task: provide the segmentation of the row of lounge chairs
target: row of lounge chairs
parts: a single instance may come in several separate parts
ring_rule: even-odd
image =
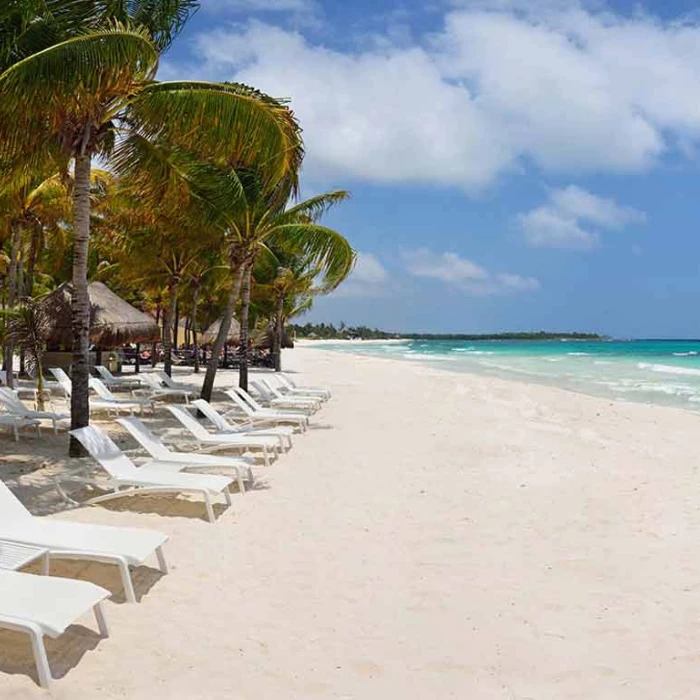
[[[330,397],[330,391],[309,388],[309,392],[280,377],[280,386],[295,407],[290,410],[261,405],[245,391],[235,388],[225,392],[234,405],[227,414],[221,414],[205,401],[196,399],[192,405],[214,428],[213,432],[204,427],[185,406],[168,404],[167,408],[200,451],[180,452],[172,450],[136,416],[121,417],[116,420],[149,455],[150,459],[137,466],[106,433],[94,425],[71,431],[108,476],[100,479],[76,474],[56,480],[56,485],[64,499],[72,500],[65,487],[70,482],[99,487],[103,493],[80,504],[93,504],[137,494],[156,493],[193,493],[203,496],[209,522],[215,522],[212,499],[222,497],[230,504],[230,486],[235,480],[241,493],[245,493],[245,483],[253,481],[251,456],[218,455],[219,450],[233,450],[245,453],[257,450],[267,465],[272,458],[291,448],[293,432],[307,429],[310,414],[320,402]],[[50,577],[50,563],[56,559],[77,559],[109,563],[119,567],[126,602],[137,602],[129,567],[142,565],[154,556],[161,572],[168,573],[163,547],[169,537],[163,533],[142,529],[94,525],[43,518],[32,515],[6,485],[0,480],[0,562],[4,548],[21,547],[38,548],[43,557],[43,577],[0,568],[0,628],[22,631],[30,636],[40,685],[47,688],[52,679],[44,642],[44,636],[57,637],[86,612],[93,609],[101,635],[109,636],[102,602],[111,595],[108,591],[89,582]],[[17,417],[35,421],[50,419],[56,424],[68,416],[29,410],[11,390],[0,388],[0,402]],[[98,401],[110,402],[121,397],[109,398],[96,390]],[[225,475],[200,473],[213,468],[230,473]],[[119,387],[138,392],[140,386],[124,384]],[[60,384],[64,381],[60,373],[53,372]],[[61,387],[67,394],[70,390],[69,385]],[[190,397],[180,394],[188,404]],[[117,402],[126,406],[129,399]]]

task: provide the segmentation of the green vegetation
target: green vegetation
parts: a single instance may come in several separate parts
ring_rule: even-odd
[[[221,321],[201,394],[209,399],[221,349],[228,340],[234,316],[241,322],[238,337],[241,386],[246,387],[248,338],[271,337],[278,361],[285,321],[309,309],[315,297],[335,289],[351,271],[356,256],[345,237],[319,223],[326,211],[349,196],[343,189],[296,203],[304,154],[301,128],[287,103],[242,84],[183,81],[160,82],[156,79],[161,53],[170,46],[199,5],[198,0],[116,0],[4,0],[0,9],[0,291],[2,305],[13,311],[24,300],[50,291],[65,281],[72,281],[72,363],[71,428],[79,428],[89,423],[88,391],[90,322],[87,282],[98,277],[130,302],[151,313],[161,322],[165,369],[170,373],[172,349],[177,349],[179,321],[185,319],[196,349],[198,334],[215,321]],[[8,382],[11,386],[14,349],[34,353],[15,333],[7,333],[3,353]],[[93,167],[98,159],[107,165],[105,172]],[[80,453],[77,441],[72,442],[72,454]]]
[[[298,338],[348,340],[352,339],[369,340],[386,340],[395,339],[465,341],[504,340],[536,341],[551,340],[604,340],[604,336],[598,334],[577,332],[555,333],[542,331],[532,332],[511,332],[491,334],[469,334],[455,333],[445,334],[423,333],[393,333],[370,328],[365,326],[349,327],[342,323],[337,329],[333,324],[314,324],[308,323],[304,325],[290,325],[289,330]]]

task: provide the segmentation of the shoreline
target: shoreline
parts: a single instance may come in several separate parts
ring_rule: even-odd
[[[660,408],[680,410],[695,416],[700,416],[700,402],[696,407],[672,405],[644,398],[632,396],[628,397],[608,395],[602,390],[596,392],[594,388],[586,389],[559,384],[553,379],[549,382],[546,377],[538,380],[528,376],[519,376],[515,370],[496,370],[486,367],[460,362],[459,369],[453,365],[459,363],[459,359],[436,355],[434,359],[427,357],[420,359],[405,356],[399,357],[357,352],[354,356],[391,361],[421,367],[429,367],[436,370],[458,375],[466,374],[478,377],[483,377],[508,382],[545,387],[570,393],[577,395],[609,401]],[[356,345],[347,341],[311,341],[328,344],[344,342],[352,346]],[[326,351],[348,356],[354,354],[335,349]],[[387,341],[362,341],[363,343],[382,344],[387,344]],[[323,350],[321,346],[315,350]]]

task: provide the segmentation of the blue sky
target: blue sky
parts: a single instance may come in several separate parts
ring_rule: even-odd
[[[278,97],[288,97],[304,128],[307,151],[303,185],[307,195],[335,188],[351,189],[354,197],[328,216],[326,223],[342,231],[360,253],[355,273],[333,296],[318,300],[306,320],[369,325],[405,331],[593,330],[623,337],[700,337],[700,166],[700,15],[690,0],[657,2],[549,0],[202,0],[202,7],[161,65],[161,77],[241,80]]]

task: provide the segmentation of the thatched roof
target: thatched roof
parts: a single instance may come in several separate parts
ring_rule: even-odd
[[[255,348],[267,349],[272,350],[272,339],[275,331],[271,325],[261,325],[252,331],[252,343]],[[292,349],[294,345],[293,341],[285,327],[283,334],[282,345],[282,349]]]
[[[202,335],[200,342],[203,345],[210,345],[214,343],[218,334],[223,319],[219,319],[211,324]],[[233,317],[227,340],[227,344],[238,345],[240,338],[240,323]]]
[[[91,282],[88,286],[91,308],[90,341],[102,349],[114,348],[129,343],[154,342],[160,340],[160,329],[154,318],[132,306],[114,293],[103,282]],[[68,347],[72,346],[71,307],[72,284],[64,283],[46,297],[44,302],[49,306],[54,323],[52,332],[47,341],[49,345],[62,345]]]

